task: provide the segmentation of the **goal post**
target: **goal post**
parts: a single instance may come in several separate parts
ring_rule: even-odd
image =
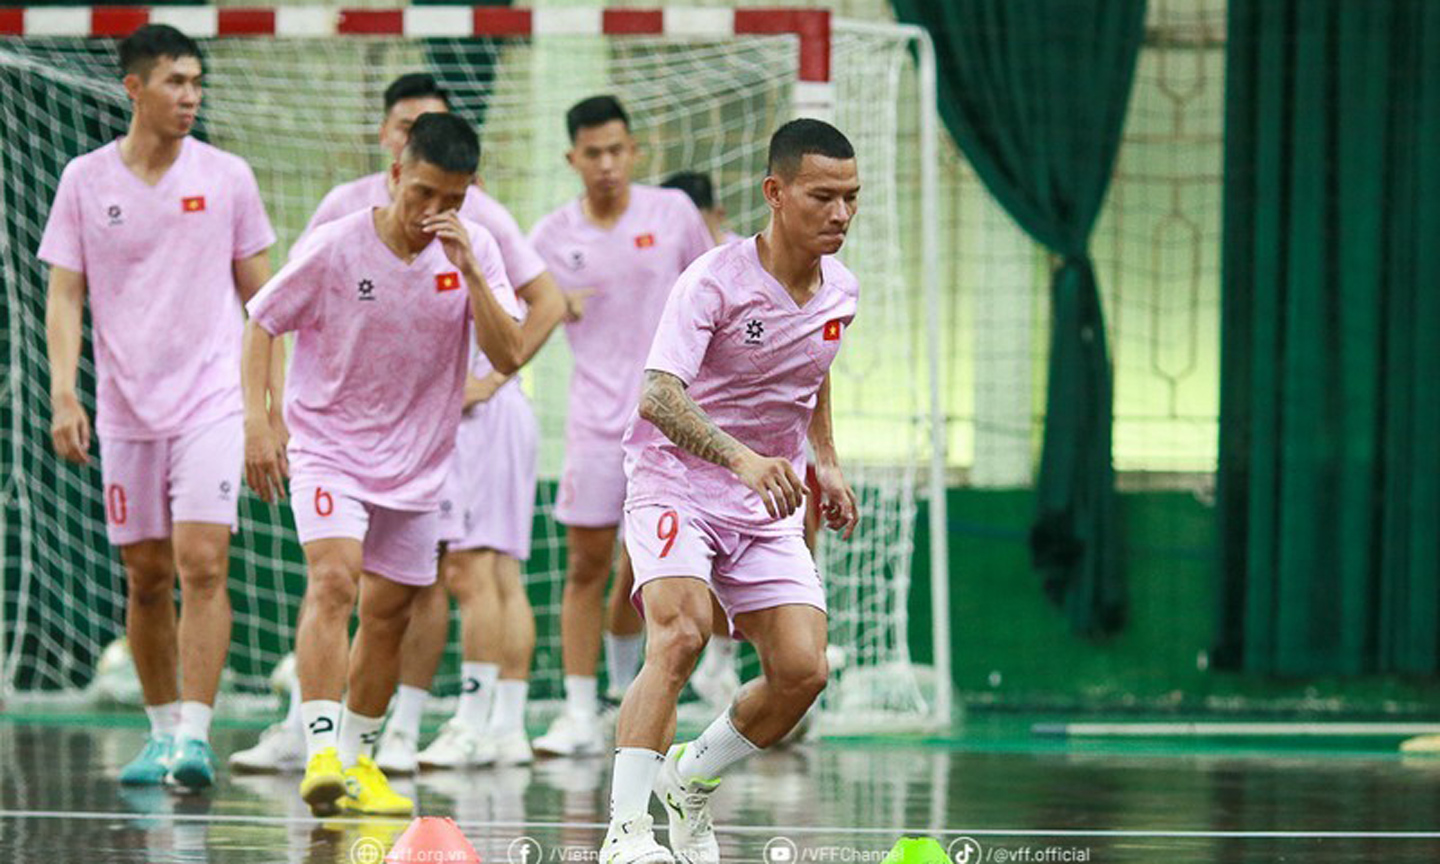
[[[652,183],[679,169],[709,172],[737,233],[758,231],[768,212],[759,189],[770,132],[792,116],[820,116],[837,124],[856,145],[862,180],[861,209],[841,257],[861,278],[862,310],[832,375],[837,444],[862,506],[862,524],[851,542],[823,538],[817,551],[831,606],[831,638],[844,658],[825,697],[821,727],[834,732],[938,728],[948,723],[950,709],[944,429],[941,405],[934,65],[929,39],[918,27],[846,22],[817,9],[636,9],[419,6],[391,9],[164,7],[0,8],[0,272],[4,282],[3,352],[8,366],[0,396],[0,553],[4,576],[0,624],[0,687],[23,699],[82,688],[105,646],[122,631],[125,591],[118,557],[105,541],[97,467],[64,465],[51,453],[44,327],[45,271],[34,255],[60,172],[68,160],[124,133],[130,111],[114,68],[115,41],[146,22],[169,23],[201,41],[208,67],[198,136],[248,159],[280,239],[272,256],[278,262],[328,188],[385,167],[376,136],[384,87],[400,73],[432,71],[481,133],[485,187],[526,226],[580,191],[564,162],[564,110],[582,96],[609,91],[626,103],[642,153],[635,180]],[[289,647],[305,571],[288,512],[246,495],[232,555],[231,588],[236,623],[227,675],[240,690],[263,690],[269,669]],[[550,516],[562,454],[569,355],[559,333],[523,375],[541,427],[539,513],[526,578],[539,621],[534,686],[541,698],[560,694],[558,612],[563,579],[563,535]],[[912,619],[912,567],[917,514],[929,499],[929,608]],[[93,413],[93,368],[87,346],[81,372],[82,399]],[[929,669],[912,662],[910,647],[924,642],[935,660]]]

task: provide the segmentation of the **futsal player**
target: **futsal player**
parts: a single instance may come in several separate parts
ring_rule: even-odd
[[[282,494],[285,474],[308,571],[296,641],[308,760],[300,794],[317,816],[344,811],[405,816],[413,802],[393,791],[371,757],[399,674],[400,647],[416,594],[436,579],[440,494],[454,449],[472,340],[502,373],[518,369],[521,346],[518,312],[496,243],[486,230],[457,216],[478,167],[479,143],[470,124],[451,114],[424,114],[415,121],[400,159],[391,166],[392,200],[384,207],[363,209],[318,228],[281,272],[251,301],[242,368],[246,403],[246,473],[251,486],[267,501]],[[295,331],[295,356],[284,408],[292,437],[284,452],[264,423],[258,382],[265,380],[272,339]],[[358,600],[359,624],[351,646],[347,626]]]
[[[684,193],[630,182],[637,152],[625,110],[613,96],[594,96],[575,104],[565,116],[571,145],[566,158],[583,183],[583,194],[542,219],[531,232],[531,240],[566,294],[573,311],[565,332],[575,359],[566,424],[566,452],[555,512],[557,521],[566,526],[568,554],[561,618],[566,707],[547,732],[533,743],[538,753],[566,756],[596,755],[605,747],[598,717],[597,677],[606,583],[610,573],[625,494],[621,436],[639,397],[644,356],[670,288],[684,268],[714,244],[702,217]],[[643,639],[638,618],[621,604],[625,616],[611,622],[607,657],[612,687],[623,690],[638,667]],[[631,575],[628,558],[621,553],[615,589],[627,593]]]
[[[771,139],[764,193],[772,218],[761,235],[715,249],[686,270],[669,298],[649,354],[642,400],[626,434],[627,495],[624,537],[635,565],[636,599],[643,604],[648,637],[645,663],[620,708],[612,785],[610,826],[599,854],[602,864],[681,861],[710,864],[720,861],[708,804],[725,770],[738,761],[777,742],[800,720],[826,684],[826,596],[803,535],[803,441],[808,437],[816,454],[823,515],[830,527],[848,536],[858,521],[855,497],[841,472],[831,432],[829,370],[858,307],[858,281],[836,258],[856,209],[860,186],[853,147],[839,131],[822,121],[801,119],[783,125]],[[734,631],[755,644],[763,671],[696,740],[673,747],[677,699],[712,629],[712,589]],[[648,808],[653,790],[668,815],[672,853],[655,840]]]
[[[127,584],[126,631],[151,725],[143,750],[119,771],[120,783],[205,787],[214,783],[214,756],[208,740],[212,709],[229,645],[232,620],[227,588],[230,535],[235,530],[243,449],[240,361],[244,303],[270,275],[266,251],[275,240],[251,169],[243,159],[190,137],[201,104],[203,64],[198,44],[171,26],[146,24],[119,44],[119,63],[133,111],[126,136],[70,161],[62,176],[37,256],[50,265],[46,328],[51,378],[52,436],[57,454],[69,461],[88,465],[92,427],[75,389],[82,337],[82,310],[88,295],[92,317],[98,390],[96,423],[108,538],[119,549]],[[257,421],[269,428],[283,425],[265,397],[284,386],[263,379],[257,383]],[[173,598],[177,574],[182,598],[178,624]],[[283,359],[271,365],[278,377]]]
[[[727,213],[724,205],[715,198],[713,182],[708,174],[697,171],[680,171],[669,176],[660,184],[662,188],[671,188],[685,192],[701,213],[716,245],[722,245],[742,238],[727,226]]]

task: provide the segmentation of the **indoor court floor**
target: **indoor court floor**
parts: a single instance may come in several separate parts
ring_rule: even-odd
[[[1196,862],[1437,862],[1440,853],[1440,759],[1400,758],[1394,740],[1310,741],[1282,748],[1273,741],[1180,742],[1078,741],[1032,737],[1029,718],[981,715],[942,738],[829,741],[763,754],[732,772],[714,801],[723,861],[774,864],[877,864],[902,834],[927,834],[940,840],[957,864],[1078,861],[1137,864]],[[0,719],[0,860],[7,862],[146,862],[374,864],[406,822],[377,820],[314,821],[297,798],[295,777],[243,777],[224,772],[217,788],[202,796],[117,786],[112,774],[139,747],[143,730],[131,717],[11,714]],[[417,795],[423,814],[453,816],[485,861],[528,864],[594,861],[608,795],[608,759],[545,761],[530,767],[429,774],[396,785]],[[255,728],[218,728],[214,744],[222,756],[255,740]]]

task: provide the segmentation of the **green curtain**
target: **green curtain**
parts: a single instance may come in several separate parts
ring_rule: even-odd
[[[1427,0],[1231,0],[1228,36],[1220,482],[1222,608],[1216,662],[1256,673],[1287,675],[1440,671],[1440,333],[1440,23],[1440,4]]]
[[[1044,575],[1046,593],[1063,608],[1074,632],[1093,638],[1123,627],[1126,606],[1124,582],[1118,567],[1112,458],[1112,386],[1104,319],[1088,241],[1112,173],[1144,29],[1145,0],[891,0],[900,20],[926,26],[937,46],[940,116],[991,193],[1026,231],[1060,258],[1051,288],[1053,310],[1044,443],[1037,489],[1038,510],[1030,536],[1033,562]]]

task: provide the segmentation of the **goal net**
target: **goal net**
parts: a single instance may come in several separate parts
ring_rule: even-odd
[[[792,115],[826,111],[857,147],[863,186],[861,210],[841,257],[861,278],[863,303],[833,377],[834,409],[842,460],[862,502],[863,522],[851,542],[823,538],[817,555],[829,590],[832,640],[844,655],[821,717],[834,729],[925,725],[937,719],[934,679],[911,661],[911,643],[929,646],[930,613],[911,590],[917,504],[932,460],[924,296],[920,289],[917,92],[909,35],[880,28],[850,28],[819,13],[529,11],[441,8],[345,13],[320,8],[282,9],[258,20],[198,7],[186,10],[127,10],[121,19],[104,18],[100,9],[26,10],[21,35],[0,38],[0,257],[5,295],[0,328],[6,371],[0,402],[4,582],[0,686],[23,695],[77,691],[89,682],[104,648],[123,632],[124,580],[116,552],[106,544],[98,467],[62,464],[51,451],[44,325],[46,270],[34,257],[58,178],[67,160],[124,134],[130,110],[114,68],[115,38],[152,15],[205,38],[206,87],[198,136],[249,160],[280,239],[272,255],[278,263],[327,189],[387,165],[376,137],[385,85],[402,73],[428,69],[451,91],[454,107],[482,131],[484,186],[526,226],[580,191],[565,163],[564,109],[587,94],[614,93],[628,106],[643,154],[636,180],[653,183],[682,168],[710,173],[736,232],[756,232],[768,213],[759,189],[769,133]],[[231,691],[263,691],[269,671],[290,646],[305,574],[290,513],[245,495],[230,584],[236,622],[226,678]],[[550,511],[561,460],[570,355],[559,332],[524,374],[542,428],[540,504],[528,577],[539,633],[533,691],[541,699],[560,694],[559,615],[565,543]],[[80,391],[93,416],[94,374],[87,321]],[[454,692],[456,664],[449,657],[436,687]]]

